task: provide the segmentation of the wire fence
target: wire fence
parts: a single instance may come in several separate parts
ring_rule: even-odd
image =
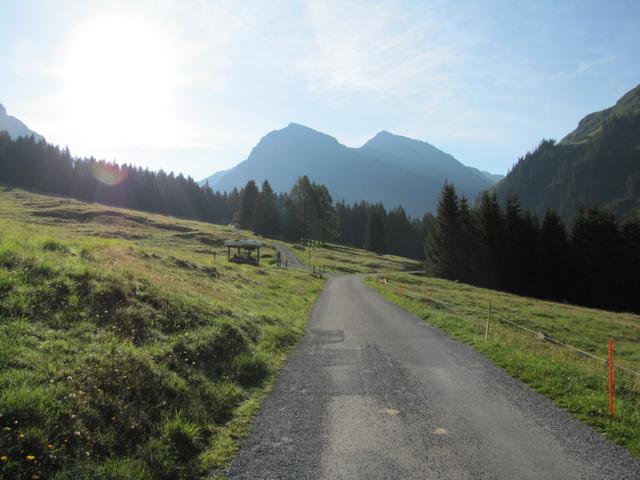
[[[607,358],[597,355],[575,346],[552,337],[542,332],[542,329],[538,330],[528,327],[504,316],[495,314],[490,304],[489,309],[466,306],[434,298],[429,295],[419,296],[413,295],[413,292],[409,293],[405,286],[398,284],[398,293],[403,296],[420,301],[424,301],[427,305],[431,303],[453,308],[472,313],[487,315],[489,320],[496,320],[536,336],[544,338],[544,340],[568,349],[602,363],[607,366],[610,362]],[[634,370],[618,363],[614,363],[613,368],[629,373],[640,378],[640,372]],[[377,278],[383,284],[388,285],[388,279],[384,278]]]

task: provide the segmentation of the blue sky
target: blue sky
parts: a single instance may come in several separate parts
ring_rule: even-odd
[[[52,142],[70,147],[72,153],[181,172],[198,179],[242,161],[263,135],[294,121],[330,134],[346,145],[359,146],[382,129],[424,140],[456,156],[465,164],[504,174],[515,161],[543,138],[563,138],[585,114],[608,107],[640,81],[640,1],[526,1],[293,1],[138,1],[4,1],[0,1],[0,104]]]

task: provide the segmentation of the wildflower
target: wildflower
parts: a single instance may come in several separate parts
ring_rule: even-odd
[[[4,462],[3,463],[8,461],[8,456],[4,455],[0,456],[0,462]]]
[[[30,461],[34,461],[35,460],[35,456],[30,454],[30,455],[25,456],[26,460]]]
[[[75,431],[74,434],[76,437],[80,437],[81,433],[79,431]]]
[[[70,381],[74,378],[70,375],[68,377],[67,375],[67,380]]]
[[[19,439],[23,439],[25,436],[25,434],[21,432],[20,432],[18,436]]]
[[[47,445],[48,449],[53,449],[53,445],[51,444],[49,444]]]

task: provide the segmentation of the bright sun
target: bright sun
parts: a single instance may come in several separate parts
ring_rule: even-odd
[[[161,29],[153,26],[148,19],[125,16],[105,15],[88,21],[71,37],[62,67],[62,96],[69,126],[75,130],[74,136],[82,138],[83,143],[101,143],[108,134],[110,143],[115,141],[120,144],[136,145],[148,143],[156,144],[171,135],[170,129],[173,92],[178,76],[178,66],[167,40]]]

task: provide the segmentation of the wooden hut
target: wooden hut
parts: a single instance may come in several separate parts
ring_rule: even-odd
[[[226,240],[225,245],[228,250],[228,261],[240,263],[245,263],[259,265],[260,261],[260,250],[262,246],[261,242],[254,240]]]

